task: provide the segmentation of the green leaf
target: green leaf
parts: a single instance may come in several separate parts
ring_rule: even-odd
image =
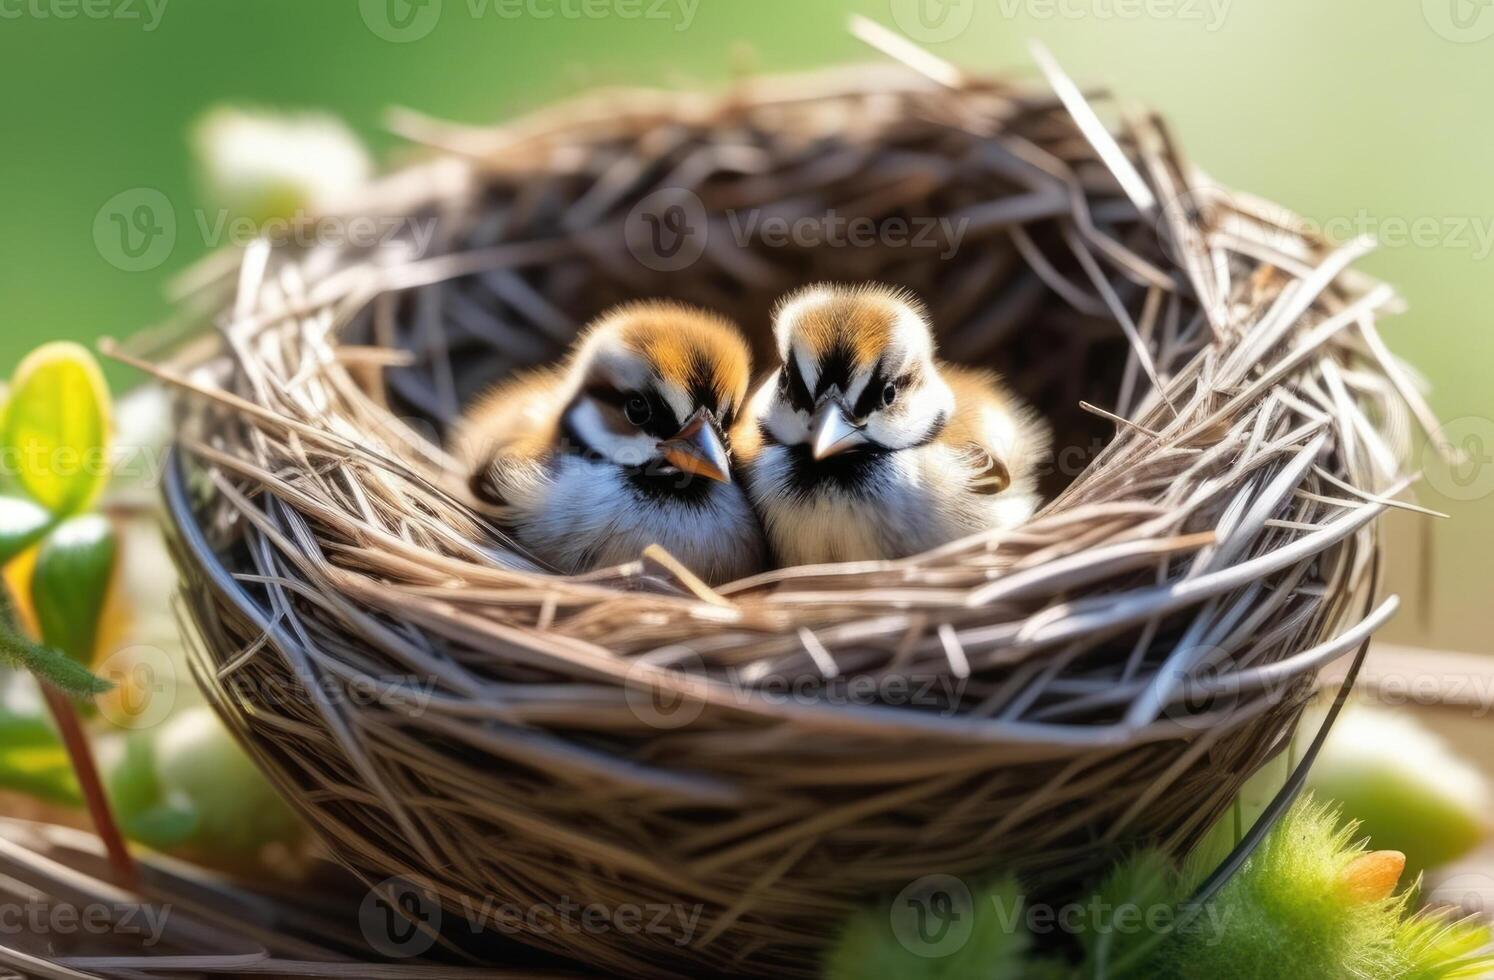
[[[108,773],[107,792],[125,834],[131,839],[160,850],[170,849],[191,839],[198,831],[200,820],[192,805],[178,796],[168,802],[157,772],[157,762],[152,736],[147,733],[134,733],[126,738],[122,756]]]
[[[74,697],[85,698],[107,693],[113,685],[98,677],[60,651],[42,647],[16,635],[13,630],[0,630],[0,660],[29,671],[43,681]]]
[[[301,836],[302,824],[209,706],[200,704],[182,710],[154,733],[155,770],[166,802],[179,809],[190,809],[199,823],[191,843],[221,861],[250,858],[270,843],[292,844]]]
[[[0,584],[0,664],[7,664],[30,671],[41,680],[76,698],[85,698],[105,693],[112,689],[113,685],[95,675],[61,651],[40,646],[20,634],[14,608],[8,589]]]
[[[158,850],[167,851],[188,842],[197,834],[201,823],[196,812],[190,809],[163,805],[146,810],[123,821],[123,830],[128,838]]]
[[[111,805],[122,821],[127,822],[134,815],[152,808],[159,802],[161,791],[155,768],[154,750],[150,739],[137,732],[121,736],[121,742],[109,746],[117,751],[114,762],[107,768],[106,789]]]
[[[94,658],[100,622],[107,597],[117,553],[117,540],[111,523],[99,514],[72,518],[56,527],[44,542],[38,555],[31,583],[31,597],[44,643],[63,651],[79,664],[90,665]]]
[[[70,806],[80,805],[81,799],[67,753],[51,727],[40,718],[19,714],[0,707],[0,788],[15,791],[47,802]]]
[[[57,516],[67,516],[83,510],[94,501],[106,482],[110,401],[106,382],[93,356],[77,343],[57,342],[40,347],[22,361],[13,378],[0,432],[6,466],[30,497]]]
[[[52,521],[51,515],[45,510],[28,500],[10,497],[0,497],[0,566],[7,564],[40,539],[46,532]]]

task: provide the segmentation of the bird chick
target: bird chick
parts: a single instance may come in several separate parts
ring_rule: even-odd
[[[656,542],[710,583],[722,583],[757,572],[765,565],[766,547],[758,521],[740,486],[733,482],[729,434],[750,387],[750,352],[732,324],[705,311],[670,303],[642,302],[613,309],[585,330],[561,366],[520,377],[495,389],[469,411],[458,428],[455,453],[466,465],[472,491],[484,511],[536,557],[569,574],[637,559],[646,546]]]
[[[959,368],[937,361],[928,316],[913,295],[889,287],[817,285],[783,299],[774,314],[775,339],[783,365],[756,390],[748,409],[758,426],[752,446],[742,438],[746,484],[778,562],[787,565],[906,557],[986,529],[1015,526],[1029,518],[1039,504],[1035,471],[1049,441],[1046,426],[990,373]]]

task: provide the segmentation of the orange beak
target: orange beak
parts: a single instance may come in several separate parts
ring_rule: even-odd
[[[723,483],[732,483],[729,460],[722,438],[704,410],[700,410],[671,438],[659,443],[659,449],[665,461],[683,471]]]

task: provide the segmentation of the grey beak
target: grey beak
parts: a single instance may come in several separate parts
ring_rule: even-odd
[[[868,441],[863,431],[850,420],[844,407],[838,401],[828,401],[817,409],[811,423],[811,452],[815,460],[823,460],[863,445]]]
[[[705,412],[701,409],[673,437],[658,444],[664,460],[683,471],[723,483],[731,483],[730,462],[722,439]]]

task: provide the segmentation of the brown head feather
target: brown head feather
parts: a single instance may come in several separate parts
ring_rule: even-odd
[[[746,396],[751,378],[749,349],[744,339],[729,321],[706,310],[666,301],[643,301],[622,306],[605,314],[594,329],[598,331],[613,330],[621,344],[647,360],[661,379],[688,393],[698,393],[702,403],[729,405],[735,415]]]
[[[803,352],[816,362],[841,349],[851,360],[853,369],[868,367],[877,361],[890,344],[900,319],[910,309],[922,317],[924,308],[917,298],[907,291],[877,284],[852,285],[820,284],[795,292],[780,302],[774,318],[780,318],[788,311],[792,311],[793,329]]]

